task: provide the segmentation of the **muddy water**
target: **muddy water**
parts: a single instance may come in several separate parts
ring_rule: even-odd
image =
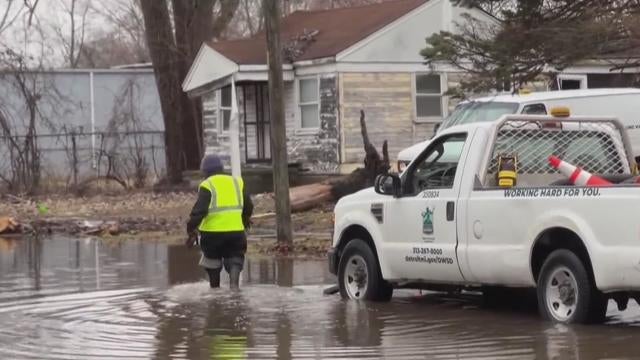
[[[556,326],[540,321],[534,311],[483,308],[477,295],[449,297],[441,294],[423,294],[413,291],[399,291],[388,304],[362,304],[342,301],[336,296],[322,296],[323,284],[334,282],[323,261],[265,260],[249,259],[242,280],[242,291],[210,290],[202,272],[196,265],[198,254],[181,246],[146,243],[132,243],[110,246],[89,240],[52,238],[40,240],[0,240],[0,358],[5,359],[166,358],[205,359],[223,355],[251,358],[338,358],[527,359],[623,359],[640,357],[640,308],[634,303],[622,315],[610,305],[608,323],[602,326]]]

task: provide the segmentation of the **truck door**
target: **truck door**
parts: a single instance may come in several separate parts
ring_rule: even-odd
[[[464,164],[463,154],[467,153],[468,144],[466,132],[443,136],[433,141],[428,147],[411,165],[403,175],[403,197],[384,203],[384,252],[391,271],[390,275],[400,279],[418,279],[453,282],[463,281],[456,256],[457,240],[456,215],[457,203]]]

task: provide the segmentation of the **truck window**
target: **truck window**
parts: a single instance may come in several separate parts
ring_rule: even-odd
[[[621,155],[618,151],[613,136],[604,130],[573,130],[565,131],[549,130],[507,129],[499,131],[492,156],[490,166],[484,183],[490,186],[496,186],[495,176],[497,172],[497,159],[499,154],[515,154],[518,158],[518,177],[524,181],[518,182],[518,186],[544,186],[565,178],[549,165],[548,160],[549,155],[555,155],[566,161],[582,168],[592,173],[602,175],[613,175],[624,174],[626,170]]]
[[[591,136],[587,136],[576,139],[568,145],[565,151],[565,157],[567,161],[578,165],[584,168],[589,169],[598,174],[604,174],[609,170],[609,166],[611,159],[620,158],[616,152],[612,153],[610,149],[614,149],[612,145],[609,137],[603,134],[594,134]],[[622,165],[615,167],[615,172],[622,173]]]
[[[464,144],[466,138],[466,134],[455,134],[442,139],[431,145],[418,159],[415,164],[408,170],[405,182],[405,194],[416,195],[427,189],[435,189],[452,188],[454,183],[457,168]]]
[[[441,130],[456,125],[480,122],[485,122],[497,120],[499,118],[503,115],[516,113],[519,107],[519,103],[493,102],[487,102],[471,101],[458,105],[453,111],[443,122],[440,128]]]
[[[522,113],[522,114],[537,115],[546,115],[547,111],[545,105],[541,103],[537,104],[533,104],[527,105],[523,108]]]

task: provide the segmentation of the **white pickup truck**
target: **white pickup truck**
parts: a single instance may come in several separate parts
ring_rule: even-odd
[[[443,130],[400,176],[393,174],[378,176],[375,186],[343,198],[336,204],[333,243],[329,256],[329,268],[337,277],[342,297],[363,300],[390,300],[394,288],[415,288],[437,290],[450,290],[516,288],[536,288],[540,313],[545,319],[566,323],[603,321],[610,297],[624,309],[629,298],[640,299],[640,224],[636,213],[640,208],[640,185],[634,184],[636,169],[627,133],[620,122],[613,118],[559,117],[528,115],[505,115],[497,121],[456,126]],[[611,185],[597,187],[572,185],[568,178],[550,166],[548,159],[552,155],[609,181]],[[518,155],[517,183],[511,187],[499,187],[497,180],[497,158],[501,153]]]

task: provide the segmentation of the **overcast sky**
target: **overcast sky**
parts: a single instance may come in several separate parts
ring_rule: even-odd
[[[29,13],[24,3],[32,3],[36,0],[0,0],[0,17],[6,16],[5,25],[0,30],[0,44],[17,52],[25,54],[33,58],[32,62],[38,63],[42,61],[46,67],[58,67],[64,65],[64,44],[69,42],[71,25],[71,21],[68,11],[72,0],[39,0],[29,27]],[[93,8],[89,8],[86,14],[85,31],[85,39],[89,39],[97,33],[108,29],[109,25],[103,16]],[[76,0],[75,19],[77,32],[81,30],[82,17],[89,4],[89,0]],[[103,6],[112,0],[101,0],[94,6]]]

